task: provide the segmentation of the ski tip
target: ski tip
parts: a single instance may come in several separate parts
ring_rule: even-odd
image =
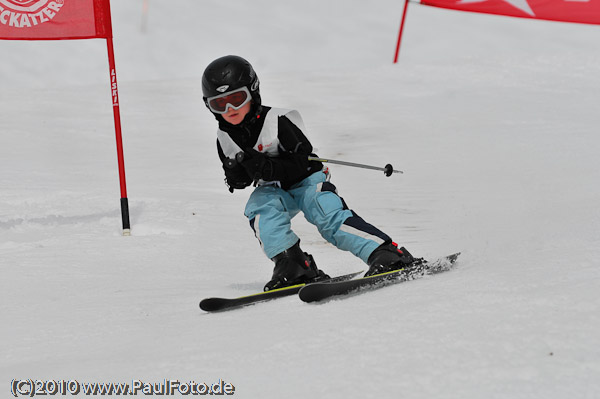
[[[221,309],[223,304],[223,300],[220,298],[207,298],[200,301],[199,305],[200,309],[208,312],[220,310]]]
[[[454,263],[461,254],[461,252],[458,252],[448,256],[447,259],[449,259],[451,263]]]

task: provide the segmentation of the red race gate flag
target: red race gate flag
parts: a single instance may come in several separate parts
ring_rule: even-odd
[[[589,24],[600,24],[600,0],[419,0],[421,4],[437,7],[457,10],[510,16],[517,17]],[[397,63],[408,4],[409,0],[405,0],[400,29],[393,63]]]
[[[112,36],[109,0],[0,0],[0,39],[29,40],[107,38]]]
[[[125,175],[121,128],[118,92],[112,35],[111,17],[109,0],[0,0],[0,39],[13,40],[53,40],[102,38],[107,40],[107,47],[109,64],[111,91],[115,128],[121,195],[121,210],[124,236],[130,234],[129,214]]]
[[[548,20],[592,24],[600,24],[600,0],[421,0],[421,4],[438,7],[458,10],[492,14],[497,14],[517,17]]]

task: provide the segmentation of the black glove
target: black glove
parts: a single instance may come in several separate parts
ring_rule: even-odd
[[[243,158],[239,153],[236,157],[239,164],[246,170],[248,174],[255,182],[261,179],[269,180],[269,177],[265,175],[265,170],[267,170],[269,165],[268,158],[266,155],[251,148],[246,148],[243,154]]]
[[[239,164],[238,160],[243,159],[243,152],[240,152],[235,159],[226,158],[223,162],[223,167],[225,174],[225,183],[231,193],[236,189],[240,190],[245,188],[252,184],[252,179],[248,175],[247,171]]]

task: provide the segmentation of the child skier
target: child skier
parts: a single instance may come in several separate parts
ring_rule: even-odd
[[[403,247],[399,249],[389,236],[366,222],[347,206],[329,179],[329,173],[320,162],[309,161],[308,156],[312,155],[313,147],[305,135],[305,129],[300,114],[294,110],[278,109],[262,105],[259,89],[259,80],[251,64],[241,57],[229,55],[217,59],[208,65],[202,77],[203,100],[218,121],[217,148],[225,174],[225,182],[231,192],[253,185],[256,187],[247,202],[245,214],[264,252],[275,264],[272,277],[263,289],[267,291],[291,285],[316,281],[329,277],[318,268],[312,256],[301,250],[299,237],[291,230],[291,219],[301,211],[309,222],[315,225],[322,236],[337,248],[351,252],[369,265],[367,276],[411,266],[415,258]]]

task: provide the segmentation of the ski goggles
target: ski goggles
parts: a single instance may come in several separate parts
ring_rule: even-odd
[[[207,105],[212,112],[218,114],[223,114],[227,112],[228,108],[232,108],[234,110],[238,110],[248,103],[252,98],[250,92],[247,87],[242,87],[242,88],[227,92],[217,96],[207,98]]]

